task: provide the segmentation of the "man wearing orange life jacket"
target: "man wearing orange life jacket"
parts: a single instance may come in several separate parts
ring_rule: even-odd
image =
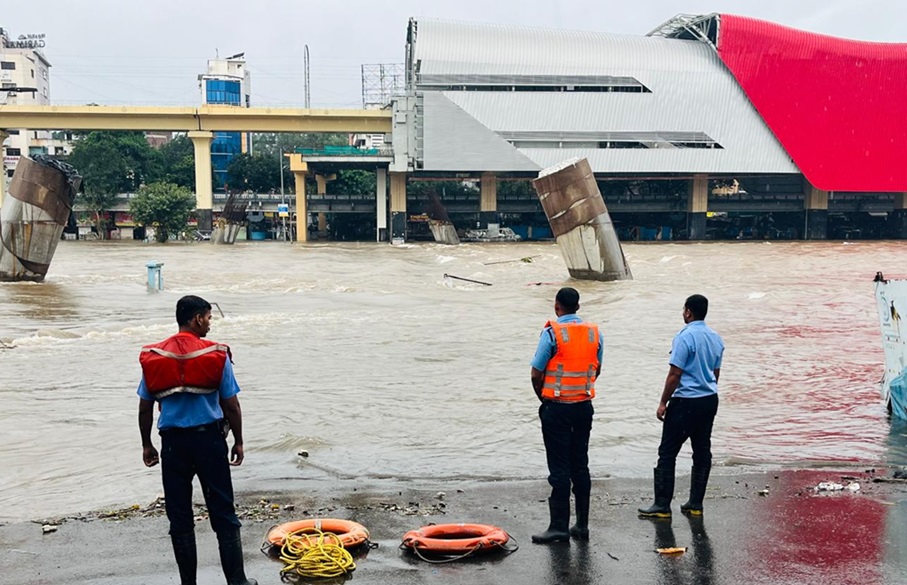
[[[161,462],[166,511],[170,524],[170,535],[182,585],[196,585],[197,559],[192,502],[192,480],[197,475],[201,484],[213,531],[217,534],[221,563],[228,585],[258,585],[255,580],[245,579],[239,521],[235,513],[230,465],[240,465],[243,460],[242,414],[237,395],[240,390],[233,373],[230,351],[227,346],[203,339],[210,329],[211,305],[199,296],[185,296],[178,301],[175,312],[180,331],[162,342],[143,347],[139,357],[143,376],[137,391],[139,398],[139,423],[145,466],[152,467]],[[151,434],[155,401],[160,407],[158,426],[161,441],[161,456],[152,444]],[[233,434],[234,444],[228,461],[226,437],[228,427]]]
[[[549,500],[550,525],[545,532],[532,536],[533,542],[541,544],[567,541],[572,537],[585,540],[589,538],[588,522],[591,482],[588,464],[588,447],[594,410],[591,402],[595,395],[594,381],[600,375],[604,338],[595,324],[583,322],[575,313],[579,308],[579,293],[573,288],[566,287],[559,290],[555,299],[556,322],[548,322],[540,337],[535,355],[531,362],[531,380],[534,391],[541,402],[539,410],[549,472],[548,481],[552,488]],[[569,528],[571,483],[575,499],[576,524]]]

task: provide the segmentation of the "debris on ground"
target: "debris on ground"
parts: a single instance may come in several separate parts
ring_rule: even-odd
[[[849,491],[854,493],[860,490],[862,486],[857,482],[851,482],[846,485],[840,483],[830,482],[821,482],[815,487],[815,491],[826,491],[830,492],[839,491]]]
[[[656,551],[657,552],[664,555],[677,555],[685,553],[687,549],[686,547],[669,547],[667,548],[657,548]]]

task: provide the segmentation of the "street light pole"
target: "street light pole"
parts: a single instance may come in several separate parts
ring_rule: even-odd
[[[280,182],[281,204],[286,206],[285,191],[284,186],[283,161],[284,157],[282,147],[279,150],[279,162]],[[282,214],[283,234],[283,240],[287,242],[286,215]]]

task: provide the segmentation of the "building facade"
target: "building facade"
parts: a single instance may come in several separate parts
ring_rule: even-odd
[[[497,198],[498,182],[535,177],[541,170],[575,158],[588,159],[611,213],[630,226],[667,221],[688,240],[720,236],[727,214],[768,214],[768,223],[784,220],[786,237],[826,238],[830,216],[841,225],[881,217],[889,219],[883,230],[896,237],[907,237],[907,167],[900,163],[906,148],[907,123],[902,115],[903,82],[907,73],[907,45],[843,40],[732,14],[677,15],[644,36],[422,19],[410,20],[406,41],[406,95],[395,101],[391,182],[400,194],[391,214],[403,215],[406,182],[420,178],[465,177],[481,179],[480,212],[497,221],[507,201]],[[762,233],[775,233],[779,228],[760,227]]]
[[[250,107],[251,76],[242,53],[223,59],[219,58],[207,61],[207,73],[198,76],[202,105],[225,105],[239,107]],[[211,147],[211,154],[214,177],[214,186],[216,190],[226,190],[228,182],[227,177],[227,170],[232,159],[238,154],[250,151],[251,134],[232,132],[215,132]]]
[[[0,27],[0,104],[39,105],[50,105],[50,63],[42,52],[45,42],[43,34],[34,34],[14,36],[7,30]],[[3,143],[3,155],[7,181],[12,177],[20,157],[46,154],[55,155],[64,155],[70,153],[71,145],[65,133],[54,133],[43,131],[7,129],[9,136]]]

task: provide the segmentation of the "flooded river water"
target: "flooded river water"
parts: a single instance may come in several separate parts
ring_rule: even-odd
[[[894,242],[631,244],[624,246],[635,280],[620,283],[570,282],[557,247],[551,243],[446,247],[430,244],[289,245],[278,243],[241,243],[229,248],[203,244],[61,243],[44,284],[0,283],[0,337],[14,348],[0,351],[0,519],[12,520],[150,501],[161,491],[159,469],[144,468],[136,420],[139,347],[174,333],[173,305],[182,294],[198,294],[219,305],[225,316],[214,319],[210,338],[232,345],[245,419],[246,462],[234,472],[237,487],[298,475],[298,451],[309,451],[308,464],[342,477],[418,479],[472,478],[544,478],[546,469],[528,363],[543,323],[552,316],[556,288],[569,283],[582,292],[580,316],[600,322],[607,343],[590,449],[593,476],[647,476],[653,464],[661,427],[654,414],[666,371],[671,338],[682,325],[681,306],[687,294],[702,293],[711,299],[710,324],[723,335],[727,346],[721,381],[722,399],[713,440],[716,464],[728,468],[785,465],[808,466],[836,462],[907,462],[907,452],[889,452],[889,425],[877,391],[884,364],[871,282],[876,270],[905,276],[905,244]],[[163,261],[164,292],[146,291],[145,261]],[[444,278],[445,273],[493,283],[485,286]]]

